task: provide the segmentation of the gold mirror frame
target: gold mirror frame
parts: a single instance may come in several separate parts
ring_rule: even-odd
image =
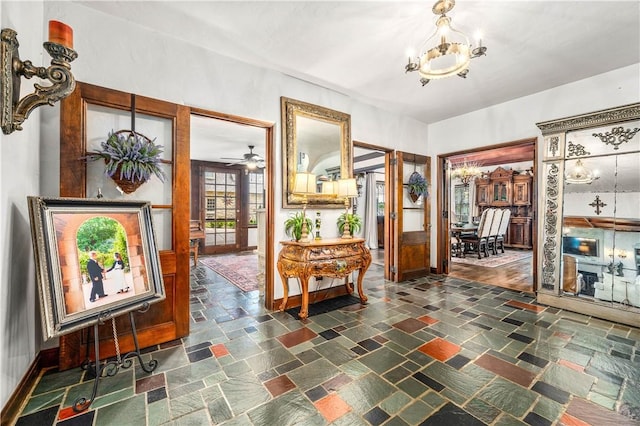
[[[303,205],[303,196],[292,193],[297,168],[298,138],[297,117],[302,117],[340,126],[340,140],[336,141],[337,147],[340,151],[340,178],[352,178],[353,164],[353,148],[350,131],[350,115],[345,113],[281,96],[281,106],[282,134],[284,163],[283,170],[283,188],[282,199],[283,208],[296,208]],[[344,200],[332,195],[318,193],[306,196],[308,206],[318,208],[344,208]]]

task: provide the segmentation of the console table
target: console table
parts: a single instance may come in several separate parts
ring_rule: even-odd
[[[315,240],[308,242],[281,241],[282,248],[278,257],[277,267],[283,283],[284,291],[283,299],[279,309],[282,311],[286,309],[288,298],[288,279],[296,277],[299,279],[302,295],[302,304],[299,315],[300,320],[308,317],[309,292],[308,283],[310,277],[317,276],[336,278],[345,278],[352,272],[358,270],[357,288],[361,303],[366,303],[367,298],[363,291],[362,286],[364,275],[371,263],[371,255],[362,238],[356,238],[346,239],[345,238]],[[346,278],[345,286],[349,294],[354,290]]]

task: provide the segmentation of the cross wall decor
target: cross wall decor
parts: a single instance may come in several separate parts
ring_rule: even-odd
[[[601,213],[601,208],[607,205],[607,204],[602,202],[599,197],[599,195],[596,195],[595,199],[591,204],[590,202],[589,206],[595,207],[595,213],[598,215],[602,214]]]

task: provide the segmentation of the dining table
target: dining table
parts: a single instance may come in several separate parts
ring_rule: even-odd
[[[460,257],[464,257],[464,247],[462,244],[462,236],[466,234],[474,234],[478,231],[478,226],[474,224],[467,224],[461,225],[455,224],[450,227],[452,237],[456,239],[460,248],[460,249],[456,251],[455,256]]]

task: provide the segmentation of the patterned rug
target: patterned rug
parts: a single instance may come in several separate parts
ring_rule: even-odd
[[[220,255],[208,257],[200,257],[199,262],[208,267],[225,278],[235,286],[246,292],[258,290],[258,283],[257,279],[258,269],[258,260],[256,254],[242,254]]]
[[[473,253],[467,254],[467,257],[463,258],[459,257],[452,257],[451,260],[454,263],[458,263],[493,268],[499,267],[511,263],[532,257],[532,251],[518,250],[505,250],[505,254],[498,251],[498,255],[494,255],[490,254],[488,258],[483,256],[481,259],[477,259],[477,254]]]

